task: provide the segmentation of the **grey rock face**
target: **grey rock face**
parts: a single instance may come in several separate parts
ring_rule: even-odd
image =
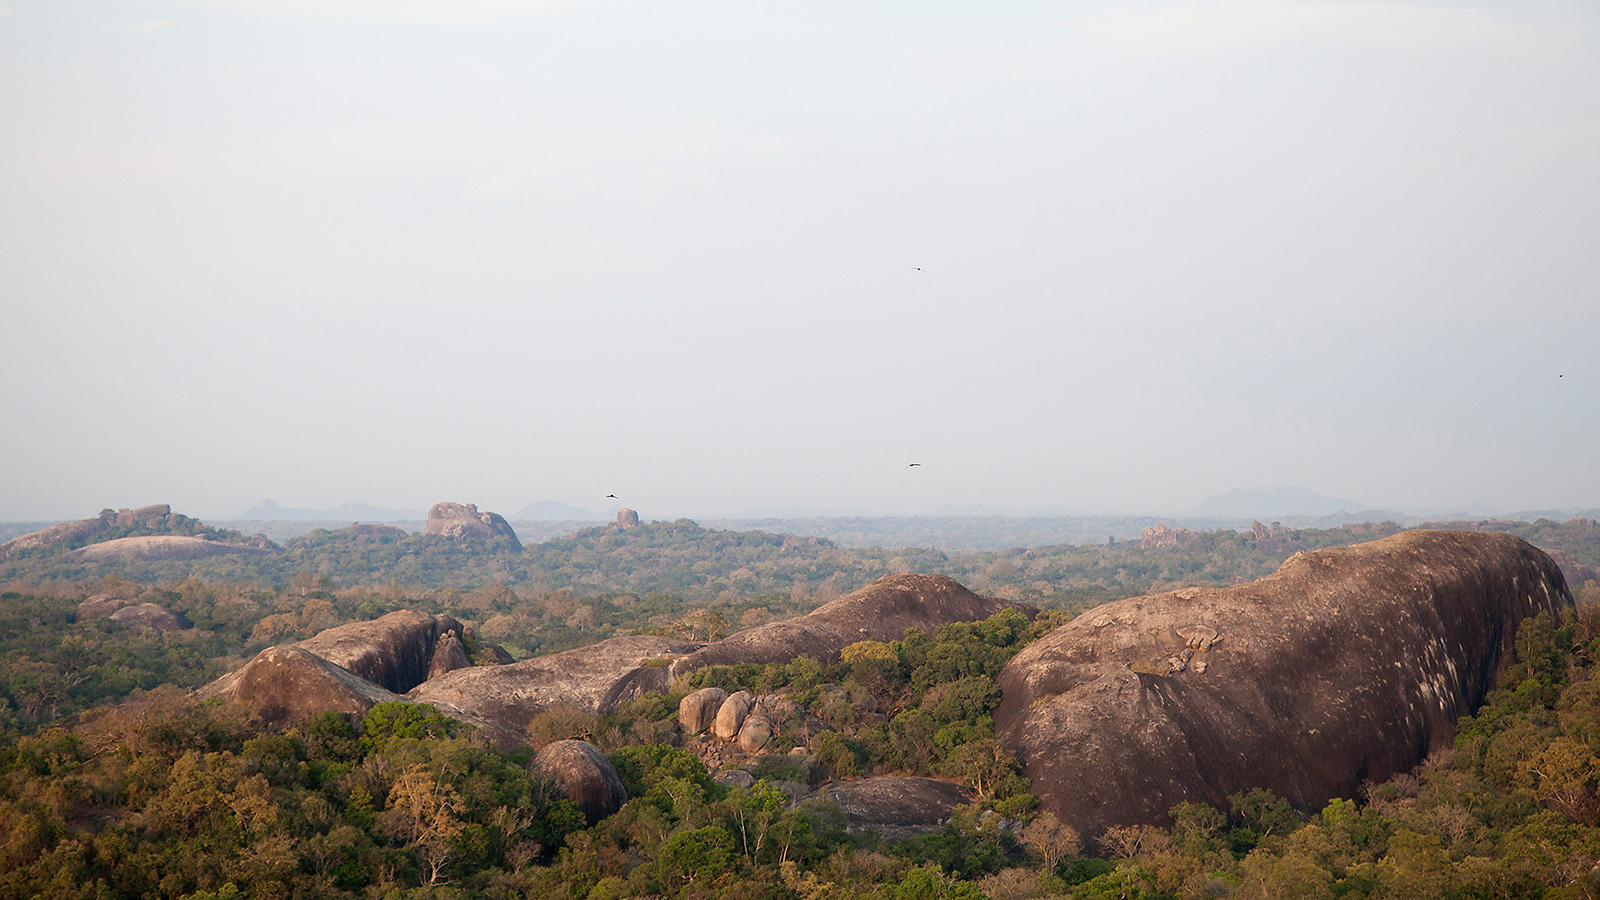
[[[1264,786],[1308,811],[1418,765],[1430,750],[1451,745],[1455,720],[1480,705],[1524,617],[1572,603],[1560,571],[1545,554],[1509,534],[1415,531],[1356,546],[1298,553],[1268,578],[1227,588],[1191,588],[1103,604],[1022,650],[998,675],[1004,696],[995,716],[997,735],[1018,754],[1043,808],[1089,837],[1112,825],[1164,824],[1170,807],[1187,800],[1227,808],[1229,795]]]

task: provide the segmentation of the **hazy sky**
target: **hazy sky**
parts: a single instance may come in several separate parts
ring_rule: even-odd
[[[188,514],[229,518],[266,496],[285,506],[328,507],[347,501],[414,509],[448,498],[507,513],[543,498],[599,510],[611,492],[649,518],[792,506],[911,514],[953,504],[1108,511],[1175,511],[1236,486],[1297,485],[1375,505],[1506,509],[1600,505],[1600,6],[1591,1],[1490,3],[1213,2],[936,4],[440,0],[0,0],[0,519],[79,518],[109,507],[168,502]]]

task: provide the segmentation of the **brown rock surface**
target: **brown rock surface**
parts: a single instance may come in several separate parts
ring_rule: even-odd
[[[872,831],[887,839],[897,839],[938,830],[945,824],[958,806],[972,802],[972,793],[956,783],[931,778],[883,776],[842,783],[829,787],[818,795],[818,799],[834,802],[845,815],[850,833]]]
[[[1572,603],[1560,571],[1545,554],[1509,534],[1412,531],[1367,544],[1295,554],[1267,579],[1220,589],[1190,588],[1097,606],[1019,653],[998,676],[1004,697],[995,717],[998,736],[1017,753],[1045,810],[1089,836],[1111,825],[1162,824],[1170,807],[1187,800],[1227,808],[1229,794],[1265,786],[1306,810],[1417,765],[1431,749],[1451,745],[1454,721],[1480,704],[1524,616]]]
[[[1038,611],[1025,604],[980,597],[944,575],[902,574],[883,577],[806,615],[745,630],[674,661],[663,683],[706,666],[750,663],[786,662],[801,657],[832,659],[851,643],[867,639],[887,641],[901,638],[906,629],[915,627],[930,632],[945,623],[982,620],[1004,609],[1016,609],[1031,618]]]
[[[620,809],[627,800],[627,793],[616,770],[599,749],[586,741],[564,740],[551,743],[538,752],[531,765],[534,769],[550,777],[557,790],[580,808],[591,826]]]
[[[286,720],[301,721],[332,711],[360,716],[378,703],[405,699],[299,646],[290,646],[267,648],[240,669],[204,687],[197,693],[200,698],[223,696],[251,707],[270,722]]]
[[[130,627],[146,628],[162,632],[187,630],[193,626],[182,616],[155,603],[144,603],[119,608],[108,616],[111,620]]]
[[[259,547],[215,541],[193,536],[173,535],[132,536],[91,544],[70,552],[66,558],[74,560],[100,562],[116,560],[193,560],[225,555],[252,556],[270,555],[273,551]]]
[[[619,509],[617,513],[615,523],[618,528],[625,529],[632,528],[638,526],[640,521],[638,513],[634,510],[625,507]]]
[[[491,512],[480,512],[474,504],[462,504],[451,502],[439,502],[429,510],[424,534],[461,539],[489,539],[501,536],[508,537],[512,545],[518,550],[522,548],[513,528],[501,515]]]
[[[756,753],[765,748],[776,732],[777,728],[772,720],[767,715],[757,713],[746,717],[737,734],[737,743],[740,749],[748,753]]]

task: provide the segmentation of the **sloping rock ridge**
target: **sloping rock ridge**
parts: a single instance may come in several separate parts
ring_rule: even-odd
[[[858,590],[830,602],[804,616],[752,628],[706,646],[672,663],[662,682],[663,686],[677,677],[707,666],[752,663],[786,662],[801,657],[833,660],[847,645],[863,640],[889,641],[901,638],[908,628],[918,628],[931,633],[941,624],[982,620],[1006,609],[1015,609],[1032,619],[1038,610],[1025,604],[980,597],[946,576],[920,574],[888,575]]]
[[[424,535],[449,537],[455,539],[490,539],[502,536],[507,537],[514,548],[521,552],[522,546],[510,524],[499,514],[491,512],[480,512],[474,504],[463,504],[451,502],[439,502],[429,510]]]
[[[124,537],[92,544],[70,552],[66,558],[70,560],[100,562],[119,560],[191,560],[230,555],[239,556],[269,556],[273,551],[259,547],[221,542],[194,536],[160,535]]]
[[[663,657],[683,654],[699,648],[700,644],[660,635],[619,636],[585,647],[510,664],[459,669],[425,681],[410,691],[411,700],[462,710],[481,718],[497,721],[520,733],[536,715],[557,704],[564,704],[590,714],[602,712],[645,691],[658,689],[659,673],[664,672]]]
[[[440,641],[453,638],[458,644],[463,626],[454,618],[411,610],[400,610],[370,621],[350,623],[326,630],[296,645],[396,694],[404,693],[427,680]]]
[[[1017,753],[1045,810],[1088,836],[1114,825],[1164,824],[1170,807],[1189,800],[1226,809],[1230,794],[1266,787],[1308,811],[1419,764],[1431,750],[1451,744],[1455,720],[1478,707],[1513,645],[1516,626],[1525,617],[1572,603],[1560,570],[1548,556],[1509,534],[1413,531],[1365,544],[1296,554],[1268,578],[1227,588],[1192,588],[1118,601],[1094,608],[1021,651],[998,676],[1004,696],[995,717],[998,736]]]

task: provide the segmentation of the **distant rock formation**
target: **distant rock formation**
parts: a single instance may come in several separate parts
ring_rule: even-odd
[[[490,539],[501,536],[508,537],[514,548],[519,551],[523,549],[512,527],[501,515],[491,512],[480,512],[474,504],[462,504],[451,502],[439,502],[429,509],[424,535],[441,536],[457,539]]]
[[[620,809],[628,799],[626,790],[615,768],[600,750],[592,744],[579,740],[555,741],[541,749],[533,759],[531,767],[550,778],[561,795],[577,805],[591,826]]]
[[[618,528],[623,529],[627,529],[637,527],[640,521],[638,513],[634,510],[625,507],[619,509],[617,513],[615,523]]]
[[[1581,586],[1588,582],[1600,580],[1600,575],[1567,552],[1554,549],[1544,550],[1549,557],[1559,566],[1569,586],[1574,587]]]
[[[998,676],[1004,697],[995,715],[997,735],[1018,754],[1043,808],[1087,836],[1113,825],[1164,824],[1169,808],[1186,800],[1226,808],[1230,794],[1266,787],[1308,811],[1415,766],[1433,749],[1450,745],[1455,719],[1479,706],[1524,617],[1572,603],[1561,572],[1548,556],[1510,534],[1413,531],[1365,544],[1296,554],[1268,578],[1227,588],[1192,588],[1118,601],[1094,608],[1021,651]]]
[[[848,832],[873,831],[889,841],[939,830],[945,825],[958,806],[973,802],[973,793],[957,783],[922,777],[881,776],[837,784],[821,792],[818,799],[835,803],[846,818]]]
[[[144,603],[135,605],[121,607],[108,615],[111,620],[130,627],[145,628],[161,632],[183,631],[192,628],[192,624],[184,617],[162,606],[152,603]]]
[[[274,551],[255,546],[227,543],[194,536],[159,535],[155,536],[132,536],[91,544],[68,553],[66,558],[73,561],[100,562],[127,560],[164,561],[169,560],[195,560],[218,556],[245,556],[254,557],[271,555]]]
[[[1144,549],[1185,546],[1190,543],[1198,537],[1198,533],[1186,528],[1171,528],[1163,523],[1158,523],[1153,526],[1147,527],[1142,530],[1139,548]]]
[[[171,515],[170,505],[160,504],[133,509],[104,510],[98,517],[82,520],[57,524],[19,537],[0,545],[0,560],[14,553],[58,547],[69,547],[81,545],[114,528],[142,525],[153,530],[164,527]]]
[[[821,660],[836,659],[845,646],[863,640],[889,641],[901,638],[908,628],[918,628],[931,634],[941,624],[985,619],[1004,609],[1015,609],[1031,619],[1038,611],[1029,605],[978,596],[947,576],[919,574],[899,574],[884,577],[860,589],[828,603],[806,615],[745,630],[673,661],[661,684],[706,666],[786,662],[804,656]]]

